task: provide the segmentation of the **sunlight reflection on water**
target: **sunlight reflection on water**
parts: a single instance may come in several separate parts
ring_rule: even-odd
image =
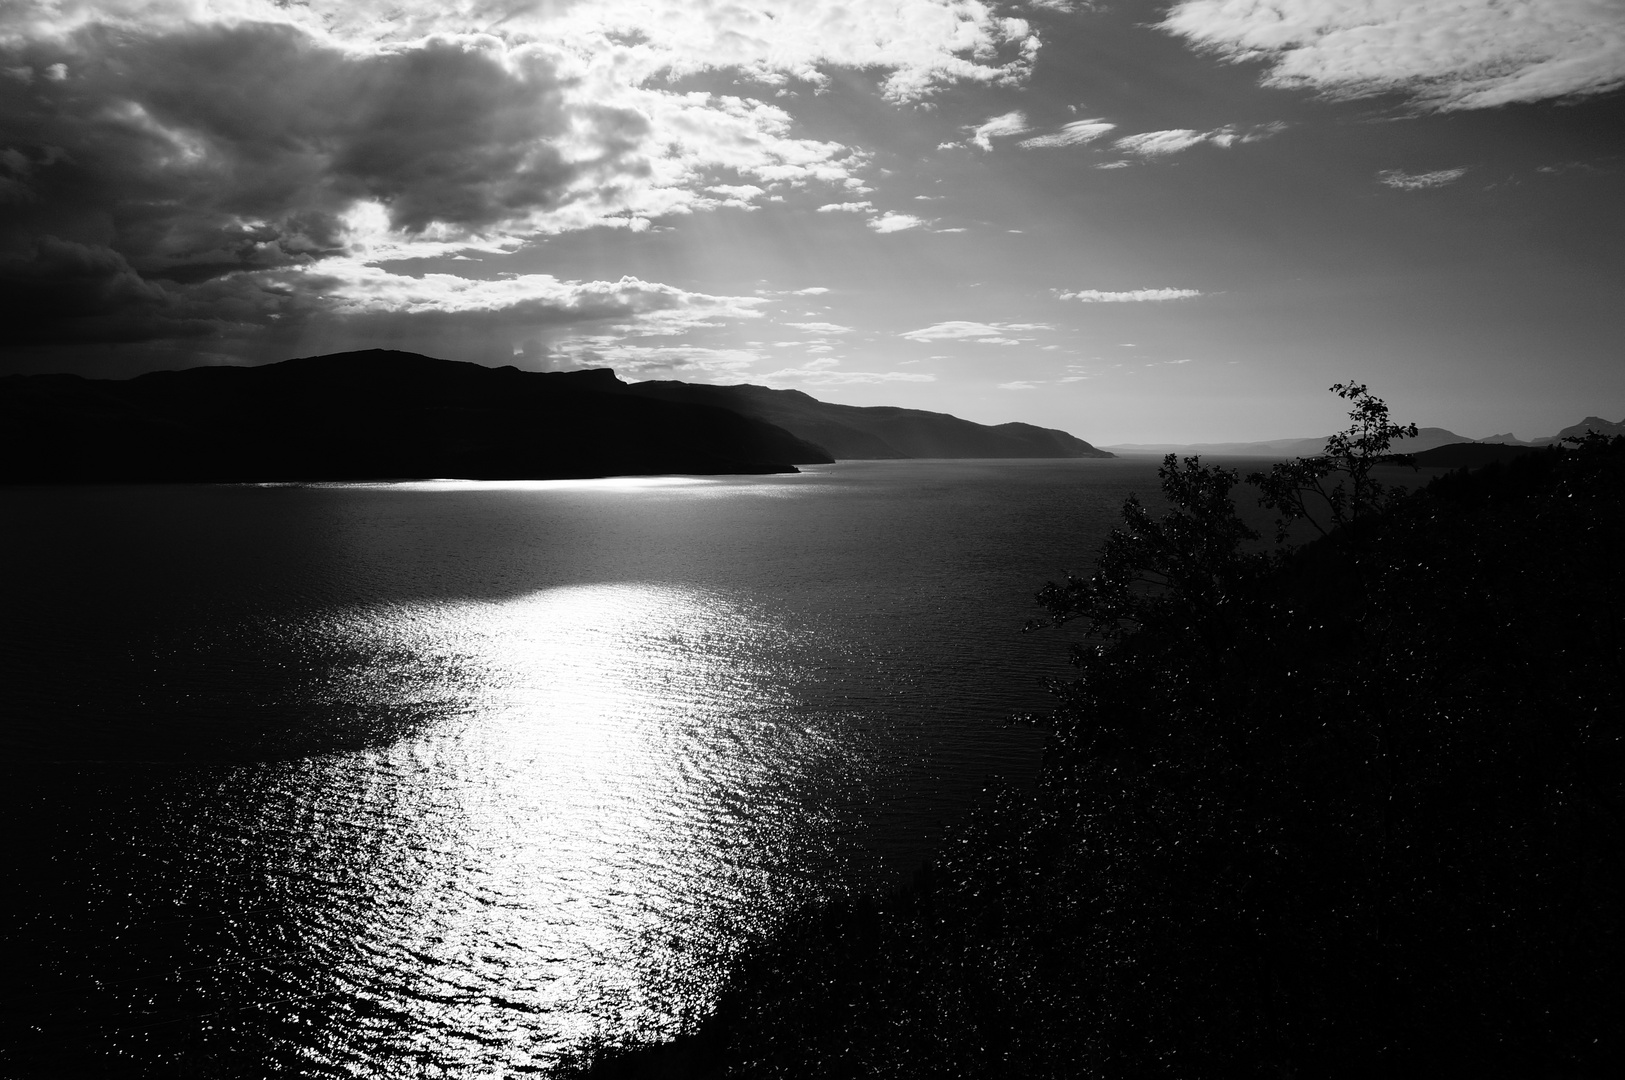
[[[486,1076],[539,1072],[584,1034],[660,1030],[713,1002],[720,963],[802,898],[876,888],[912,871],[992,775],[1031,777],[1043,736],[1002,725],[1011,713],[1044,705],[1038,675],[1067,673],[1060,644],[1017,634],[1035,585],[1056,573],[1061,549],[1090,548],[1155,465],[1088,462],[858,462],[763,478],[9,490],[0,499],[15,529],[0,531],[0,555],[31,572],[0,580],[0,661],[7,683],[7,769],[0,804],[15,824],[6,872],[20,916],[0,933],[17,973],[7,1005],[17,1048],[0,1037],[0,1072],[9,1075]]]
[[[665,1030],[685,1008],[701,1005],[723,948],[792,899],[787,890],[815,888],[815,868],[839,856],[838,809],[816,807],[861,771],[864,746],[801,714],[790,655],[805,656],[807,646],[760,612],[719,594],[667,586],[622,584],[551,589],[505,602],[459,602],[347,615],[343,633],[368,639],[381,655],[412,654],[443,678],[415,690],[439,715],[413,736],[386,747],[290,762],[272,771],[261,809],[260,831],[302,837],[269,874],[321,880],[329,891],[313,931],[339,995],[366,1002],[356,1043],[333,1052],[432,1057],[442,1067],[496,1067],[547,1057],[613,1019],[617,1029]],[[357,671],[342,694],[398,693],[401,681],[385,666]]]

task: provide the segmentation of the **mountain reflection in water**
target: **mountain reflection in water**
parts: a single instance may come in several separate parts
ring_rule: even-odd
[[[890,463],[759,481],[606,481],[571,484],[7,492],[6,499],[39,527],[8,540],[12,560],[59,560],[57,591],[12,582],[7,599],[23,613],[3,642],[7,677],[18,689],[7,800],[22,915],[8,920],[4,946],[20,965],[6,1006],[21,1023],[0,1052],[7,1073],[199,1071],[201,1075],[503,1075],[538,1069],[587,1034],[665,1030],[704,1005],[726,953],[802,898],[870,887],[921,855],[944,815],[971,799],[987,773],[1031,771],[1036,737],[1000,727],[1009,710],[1039,704],[1032,646],[1015,636],[1030,589],[1065,566],[1054,526],[1075,523],[1081,481],[1103,532],[1127,488],[1146,488],[1150,468],[1109,462]]]

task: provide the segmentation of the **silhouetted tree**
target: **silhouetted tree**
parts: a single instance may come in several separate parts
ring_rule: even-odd
[[[1170,453],[1157,471],[1162,490],[1173,510],[1156,519],[1133,494],[1123,504],[1124,525],[1109,534],[1090,577],[1069,575],[1063,585],[1049,584],[1037,595],[1053,626],[1087,618],[1087,638],[1098,645],[1115,644],[1147,625],[1161,625],[1172,619],[1190,626],[1218,613],[1265,566],[1262,555],[1245,553],[1242,545],[1259,537],[1237,517],[1232,491],[1240,478],[1235,470],[1202,465],[1196,456],[1179,461]]]
[[[1412,464],[1411,457],[1390,452],[1394,439],[1417,436],[1417,425],[1392,423],[1386,403],[1369,392],[1365,384],[1351,382],[1334,384],[1330,390],[1351,403],[1351,427],[1330,437],[1322,454],[1274,464],[1268,472],[1254,472],[1246,479],[1261,490],[1260,504],[1278,512],[1277,541],[1285,541],[1294,521],[1307,521],[1324,537],[1336,528],[1353,529],[1360,521],[1390,504],[1392,493],[1372,476],[1373,467],[1384,464]],[[1317,512],[1327,517],[1325,523],[1317,519]]]

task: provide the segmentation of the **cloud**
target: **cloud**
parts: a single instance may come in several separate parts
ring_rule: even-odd
[[[1113,145],[1121,151],[1146,156],[1156,156],[1174,153],[1202,143],[1205,134],[1192,129],[1171,129],[1138,134],[1117,139]]]
[[[989,153],[993,148],[991,140],[994,137],[1005,137],[1014,136],[1030,130],[1025,115],[1018,110],[994,117],[979,125],[965,128],[970,134],[970,143]]]
[[[761,198],[767,193],[761,186],[747,184],[745,185],[712,185],[704,189],[706,194],[721,195],[720,206],[751,210],[759,209]]]
[[[1024,19],[1004,17],[987,0],[889,0],[885,3],[853,4],[846,0],[742,0],[736,3],[698,5],[689,0],[594,0],[574,3],[513,0],[237,0],[207,6],[192,0],[120,0],[116,3],[61,3],[56,0],[10,0],[0,17],[0,33],[36,37],[69,34],[91,25],[164,32],[211,18],[222,23],[268,22],[294,26],[351,48],[373,48],[421,40],[439,34],[488,33],[516,41],[544,41],[577,59],[581,77],[644,84],[711,71],[730,71],[743,80],[780,88],[795,82],[816,88],[828,82],[822,66],[879,71],[886,94],[896,100],[915,100],[957,83],[1012,84],[1028,76],[1039,43]]]
[[[1170,129],[1137,134],[1118,139],[1113,145],[1121,151],[1147,157],[1167,155],[1205,144],[1226,148],[1236,144],[1256,142],[1270,137],[1285,129],[1285,124],[1277,122],[1244,128],[1234,125],[1228,125],[1206,132],[1189,129]]]
[[[1159,288],[1120,291],[1082,290],[1069,292],[1061,291],[1056,294],[1061,300],[1075,300],[1087,303],[1110,303],[1155,302],[1194,298],[1203,295],[1200,291],[1192,289]]]
[[[0,293],[19,302],[8,329],[10,345],[46,345],[78,342],[235,341],[297,342],[302,334],[310,341],[387,341],[442,348],[451,343],[473,352],[499,351],[527,334],[596,325],[624,339],[669,335],[761,318],[762,298],[704,294],[625,276],[617,281],[570,281],[539,273],[477,280],[444,273],[405,275],[346,258],[315,265],[236,272],[189,283],[150,280],[137,273],[116,251],[46,236],[25,256],[0,257]]]
[[[903,338],[921,343],[946,340],[967,340],[990,344],[1016,344],[1030,339],[1014,335],[1053,329],[1049,324],[1037,323],[986,323],[966,321],[947,321],[901,334]]]
[[[785,325],[810,333],[837,334],[844,334],[853,332],[853,328],[827,322],[790,322]]]
[[[669,334],[700,326],[720,326],[722,320],[759,319],[763,298],[702,294],[627,276],[615,281],[563,281],[546,274],[512,275],[485,280],[440,273],[410,276],[363,264],[341,264],[324,267],[323,290],[332,301],[329,311],[334,315],[427,314],[477,313],[500,317],[504,322],[540,325],[620,320],[623,324],[615,329],[630,334]]]
[[[734,70],[743,78],[778,87],[794,81],[818,88],[828,79],[819,69],[826,66],[883,72],[883,93],[897,102],[918,100],[956,83],[1012,86],[1029,76],[1039,43],[1024,20],[999,16],[994,4],[978,0],[903,0],[874,4],[855,4],[838,0],[747,0],[739,3],[695,5],[691,0],[595,0],[571,6],[562,17],[539,16],[528,27],[522,14],[515,26],[553,37],[648,79],[660,74],[680,77],[710,70]]]
[[[1405,190],[1413,190],[1443,186],[1455,182],[1468,171],[1466,167],[1411,174],[1398,170],[1384,170],[1377,174],[1379,182],[1396,189]]]
[[[589,200],[619,173],[638,170],[637,148],[649,131],[648,119],[631,110],[572,103],[557,64],[538,50],[511,50],[491,38],[430,39],[408,47],[357,55],[286,24],[185,26],[167,34],[133,29],[114,35],[90,26],[60,40],[0,48],[28,63],[66,55],[67,78],[0,101],[0,122],[15,145],[62,148],[58,160],[32,178],[42,217],[73,223],[109,212],[122,220],[115,246],[143,272],[196,279],[236,269],[301,264],[347,249],[356,223],[346,216],[360,206],[385,207],[384,225],[403,240],[480,239],[509,223],[544,219],[551,212]]]
[[[1234,61],[1268,61],[1267,86],[1314,88],[1337,98],[1403,92],[1425,108],[1444,110],[1486,108],[1507,104],[1600,94],[1625,85],[1625,8],[1612,0],[1457,0],[1429,3],[1406,0],[1262,0],[1242,4],[1230,0],[1184,0],[1172,7],[1160,28]]]
[[[925,220],[914,215],[891,212],[886,212],[878,217],[870,219],[867,223],[868,227],[875,232],[884,234],[917,228],[927,224]]]
[[[1020,391],[1035,390],[1042,384],[1039,382],[1023,380],[1017,380],[1008,382],[997,384],[996,388],[1001,390]]]
[[[1048,148],[1084,144],[1095,140],[1115,129],[1117,125],[1098,118],[1069,122],[1056,132],[1022,140],[1019,145],[1025,148]]]
[[[797,295],[806,296],[821,295],[829,293],[831,291],[828,287],[814,286],[792,291],[790,295]]]
[[[813,360],[794,368],[786,368],[761,376],[761,380],[769,385],[788,383],[825,386],[836,385],[871,384],[894,382],[925,383],[937,381],[936,376],[926,373],[892,371],[884,372],[852,371],[839,371],[834,368],[835,360]]]
[[[0,51],[34,70],[61,56],[66,78],[33,81],[25,93],[0,92],[0,126],[16,155],[7,173],[23,194],[16,206],[0,207],[8,306],[33,292],[78,282],[75,305],[29,303],[10,340],[119,340],[227,334],[256,325],[379,311],[353,301],[381,280],[365,266],[384,259],[467,250],[510,251],[529,235],[597,224],[636,229],[649,226],[641,212],[685,209],[715,197],[670,181],[690,177],[706,153],[691,139],[683,162],[651,162],[648,142],[658,126],[644,112],[574,100],[554,58],[536,49],[514,49],[491,37],[433,38],[370,52],[351,52],[295,26],[275,23],[165,26],[110,32],[95,24],[37,42],[5,42]],[[777,119],[725,102],[707,113],[737,143],[754,134],[757,161],[802,168],[840,156],[822,143],[769,144]],[[61,251],[94,249],[95,263],[141,285],[126,287],[63,275]],[[464,311],[450,279],[420,284],[451,312]],[[504,289],[484,282],[474,288],[505,297]]]
[[[796,187],[861,195],[869,156],[840,143],[800,137],[779,105],[741,94],[676,89],[671,79],[704,71],[727,73],[739,88],[827,84],[829,67],[877,72],[893,101],[918,101],[954,84],[1013,85],[1027,78],[1040,43],[1023,20],[1002,16],[981,0],[906,0],[862,6],[831,0],[757,0],[697,7],[686,0],[624,0],[541,5],[510,0],[229,0],[118,0],[117,4],[11,0],[0,11],[0,301],[25,314],[7,326],[10,342],[216,337],[274,323],[280,333],[308,319],[418,317],[439,301],[445,314],[481,318],[546,308],[542,302],[464,307],[465,295],[441,281],[418,285],[425,307],[396,311],[355,304],[379,279],[359,268],[413,257],[512,252],[539,237],[592,227],[646,231],[662,218],[774,202]],[[878,232],[920,227],[922,219],[888,213],[867,222]]]
[[[11,304],[6,331],[10,344],[30,344],[41,341],[138,341],[167,336],[186,337],[207,333],[207,324],[198,325],[194,312],[182,307],[162,284],[146,280],[117,252],[105,247],[45,236],[35,240],[31,250],[0,257],[0,292]]]
[[[573,367],[612,367],[619,373],[635,380],[678,374],[688,377],[737,379],[761,359],[760,353],[750,349],[700,347],[687,344],[665,345],[645,345],[626,342],[612,336],[586,336],[561,340],[554,348]]]
[[[852,201],[848,202],[825,204],[817,207],[817,212],[843,212],[866,213],[874,209],[870,201]]]

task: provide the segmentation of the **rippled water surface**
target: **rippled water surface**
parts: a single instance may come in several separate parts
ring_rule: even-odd
[[[727,951],[804,898],[878,886],[911,868],[993,774],[1019,782],[1036,767],[1039,737],[1004,720],[1044,703],[1038,676],[1065,672],[1058,638],[1017,633],[1043,580],[1086,565],[1127,493],[1155,488],[1154,465],[1125,461],[845,463],[785,477],[270,487],[4,489],[6,793],[14,913],[3,945],[16,963],[0,1065],[16,1075],[162,1075],[505,1076],[545,1070],[558,1054],[593,1033],[666,1030],[705,1005]]]

